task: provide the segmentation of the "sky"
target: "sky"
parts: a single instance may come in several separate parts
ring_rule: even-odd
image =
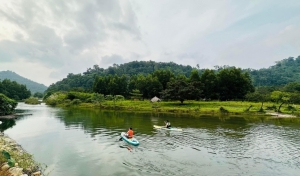
[[[106,68],[115,64],[121,64],[133,61],[140,61],[173,62],[194,67],[199,64],[200,68],[212,69],[217,65],[221,66],[226,65],[242,68],[250,68],[254,69],[267,68],[275,64],[275,62],[290,57],[298,57],[300,53],[300,0],[294,0],[253,0],[249,1],[231,0],[119,0],[70,0],[66,1],[58,0],[1,0],[0,5],[0,71],[9,70],[29,79],[47,86],[64,78],[70,73],[79,74],[96,65],[102,68]]]

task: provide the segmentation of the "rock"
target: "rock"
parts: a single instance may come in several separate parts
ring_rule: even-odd
[[[36,172],[31,174],[31,176],[41,176],[41,172],[39,171]]]
[[[21,168],[13,167],[9,169],[8,172],[9,172],[11,176],[19,176],[23,175],[23,168]]]
[[[7,163],[3,163],[5,164],[2,164],[1,169],[1,171],[5,171],[9,169],[10,167]]]

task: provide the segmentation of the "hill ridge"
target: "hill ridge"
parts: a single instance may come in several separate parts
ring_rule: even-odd
[[[8,79],[12,81],[15,81],[20,84],[26,85],[26,86],[31,92],[33,94],[37,92],[39,92],[43,93],[48,87],[43,84],[39,83],[38,83],[27,78],[23,77],[20,75],[12,71],[8,70],[6,71],[0,71],[0,80]]]

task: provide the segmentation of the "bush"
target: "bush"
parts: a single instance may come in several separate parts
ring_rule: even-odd
[[[0,93],[0,115],[8,115],[13,113],[17,105],[17,102],[7,97],[3,94]]]
[[[66,93],[60,92],[56,92],[58,93],[54,93],[49,96],[45,101],[47,105],[55,106],[59,104],[61,104],[65,102],[67,96]]]
[[[31,97],[27,99],[25,99],[25,104],[33,104],[34,105],[42,103],[37,99],[39,98]]]
[[[81,103],[81,100],[77,99],[75,99],[71,101],[72,106],[73,105],[77,105]]]
[[[226,113],[230,112],[221,106],[219,110],[220,110],[221,113]]]
[[[77,92],[71,91],[73,92],[69,92],[67,95],[67,99],[74,100],[74,99],[78,99],[82,101],[82,102],[86,102],[90,101],[93,95],[94,94],[89,93]]]

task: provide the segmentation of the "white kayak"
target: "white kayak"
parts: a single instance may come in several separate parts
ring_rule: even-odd
[[[139,145],[139,141],[133,137],[134,138],[128,138],[124,135],[127,133],[123,132],[121,134],[122,139],[126,141],[128,143],[136,146]]]
[[[182,131],[182,129],[181,128],[177,128],[173,127],[167,128],[164,126],[160,126],[154,125],[152,126],[156,129],[160,129],[174,131]]]

